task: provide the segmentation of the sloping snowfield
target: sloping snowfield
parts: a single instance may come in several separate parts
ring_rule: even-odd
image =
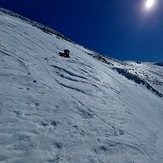
[[[116,67],[126,69],[131,73],[137,75],[144,80],[148,82],[159,92],[163,94],[163,67],[149,63],[121,62],[113,59],[105,58],[112,64],[108,64],[94,57],[95,53],[53,34],[48,34],[37,28],[25,21],[0,12],[0,163],[163,163],[163,99],[140,83],[140,84],[128,79],[114,69]],[[70,58],[66,58],[60,57],[58,53],[65,49],[70,49]],[[152,79],[153,76],[158,82],[154,83]]]

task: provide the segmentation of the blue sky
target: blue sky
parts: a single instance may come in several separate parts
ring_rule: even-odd
[[[163,1],[157,0],[157,3],[155,7],[149,11],[144,10],[144,6],[145,0],[85,0],[16,0],[0,0],[0,7],[6,8],[39,22],[51,27],[74,41],[100,53],[122,60],[152,61],[163,61]]]

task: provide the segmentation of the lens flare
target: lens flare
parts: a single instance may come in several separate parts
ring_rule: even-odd
[[[154,7],[155,3],[155,1],[153,0],[147,0],[145,4],[145,8],[148,9],[150,9]]]

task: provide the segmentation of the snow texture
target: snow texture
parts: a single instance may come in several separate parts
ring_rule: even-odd
[[[4,9],[0,9],[0,152],[0,162],[3,163],[163,163],[163,98],[158,95],[163,95],[163,67],[153,63],[144,63],[131,61],[123,62],[96,53],[72,42],[56,32],[47,32],[44,26],[25,19]],[[66,49],[70,50],[70,58],[66,58],[59,56],[59,52],[63,52]],[[138,80],[142,82],[134,82]],[[146,88],[149,84],[149,89]]]

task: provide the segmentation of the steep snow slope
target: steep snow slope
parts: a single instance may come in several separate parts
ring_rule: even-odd
[[[144,63],[131,65],[132,62],[125,63],[99,55],[80,46],[53,34],[48,34],[30,24],[30,23],[15,17],[10,16],[0,12],[0,152],[0,162],[15,163],[51,163],[49,162],[58,163],[129,163],[163,163],[163,98],[159,97],[158,94],[147,89],[145,85],[136,83],[116,71],[116,67],[138,75],[140,79],[147,81],[152,79],[150,77],[146,80],[145,75],[141,77],[139,70],[146,72],[150,72],[151,75],[156,76],[161,84],[163,78],[162,67],[148,63]],[[65,49],[71,50],[70,58],[62,58],[57,53]],[[162,85],[153,88],[162,93]]]

